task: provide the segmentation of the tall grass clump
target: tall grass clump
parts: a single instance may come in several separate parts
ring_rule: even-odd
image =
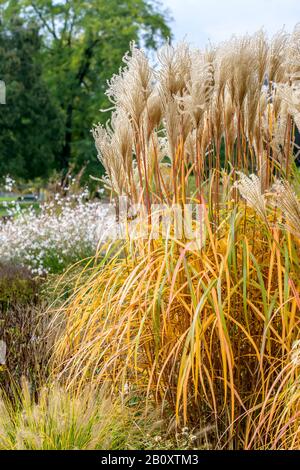
[[[166,45],[158,54],[159,67],[153,69],[142,51],[133,46],[124,59],[125,67],[110,81],[107,93],[115,108],[110,125],[94,127],[93,132],[100,159],[106,170],[105,183],[118,203],[120,196],[126,196],[129,201],[123,239],[108,245],[106,256],[77,283],[73,294],[52,321],[62,323],[53,358],[53,368],[70,389],[83,386],[90,381],[101,384],[104,380],[146,394],[149,402],[155,399],[162,409],[172,410],[178,424],[200,425],[211,428],[215,447],[236,448],[296,448],[299,437],[298,393],[299,367],[295,357],[299,338],[299,233],[298,175],[294,164],[296,127],[299,117],[299,25],[291,35],[280,32],[269,42],[262,32],[229,41],[204,51],[194,50],[184,43],[177,46]],[[196,244],[186,229],[178,236],[175,218],[165,226],[161,214],[152,212],[157,203],[185,214],[186,205],[193,204],[202,209],[189,217],[189,230],[200,226],[200,239]],[[136,232],[139,223],[147,232]],[[132,222],[138,215],[140,220],[133,226]]]
[[[21,389],[16,389],[14,401],[9,400],[4,394],[0,400],[0,450],[57,450],[116,449],[124,445],[126,433],[127,416],[122,411],[120,400],[111,400],[104,389],[96,394],[90,387],[78,394],[69,393],[56,384],[49,385],[42,388],[36,402],[27,382],[24,381]]]

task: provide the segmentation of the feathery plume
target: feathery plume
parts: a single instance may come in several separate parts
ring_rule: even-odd
[[[248,176],[241,172],[236,172],[240,179],[234,183],[234,187],[237,188],[242,197],[251,208],[256,211],[259,216],[268,224],[266,208],[266,200],[264,195],[261,189],[261,182],[260,178],[256,175],[252,174]]]
[[[300,204],[298,199],[290,184],[286,181],[276,180],[272,187],[271,191],[273,195],[273,204],[280,208],[284,216],[285,220],[284,227],[289,231],[297,237],[300,238]]]
[[[148,99],[152,91],[152,71],[149,65],[149,63],[143,51],[138,49],[134,43],[131,43],[130,52],[124,56],[123,60],[126,65],[124,69],[120,71],[118,75],[114,75],[109,83],[108,89],[106,93],[115,106],[121,108],[125,111],[136,126],[139,128],[141,116],[145,108]]]

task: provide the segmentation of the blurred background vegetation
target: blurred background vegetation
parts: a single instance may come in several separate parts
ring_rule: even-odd
[[[123,54],[128,50],[130,41],[134,41],[149,51],[154,50],[171,35],[169,25],[170,17],[158,2],[147,0],[33,0],[0,1],[0,79],[6,83],[6,105],[0,105],[0,176],[8,175],[23,181],[38,179],[39,183],[47,180],[55,171],[65,175],[71,169],[76,172],[85,167],[83,180],[87,181],[90,174],[99,176],[101,169],[90,133],[91,126],[97,121],[107,122],[111,112],[100,113],[99,109],[109,109],[111,105],[104,93],[109,78],[119,70]]]

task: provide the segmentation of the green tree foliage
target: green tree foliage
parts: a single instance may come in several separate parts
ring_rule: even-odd
[[[7,24],[0,23],[0,78],[5,81],[6,89],[6,105],[0,105],[0,175],[7,174],[27,179],[38,177],[47,177],[55,165],[55,160],[61,147],[62,135],[61,130],[62,122],[59,107],[55,105],[54,100],[42,75],[42,67],[38,58],[41,48],[41,39],[38,32],[38,27],[32,23],[25,27],[18,17]]]
[[[122,57],[129,47],[129,43],[133,40],[149,49],[154,49],[164,40],[171,35],[167,22],[168,18],[166,13],[161,12],[159,4],[149,0],[33,0],[7,1],[6,15],[10,16],[19,12],[26,21],[33,21],[38,24],[43,40],[43,47],[40,59],[44,77],[63,114],[63,141],[57,164],[58,169],[66,171],[72,162],[78,169],[88,163],[87,173],[99,172],[99,163],[95,167],[96,155],[90,134],[90,130],[97,117],[105,121],[109,119],[109,112],[101,116],[98,109],[109,108],[110,104],[104,94],[108,80],[120,67]]]

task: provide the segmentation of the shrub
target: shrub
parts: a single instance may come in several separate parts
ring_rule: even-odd
[[[48,314],[44,313],[47,304],[40,299],[41,282],[34,279],[30,271],[24,267],[2,264],[0,267],[0,340],[5,342],[6,347],[5,364],[1,365],[0,376],[0,383],[7,393],[11,393],[11,386],[15,383],[19,383],[22,376],[26,376],[32,383],[35,389],[41,382],[47,375],[47,364],[50,339],[45,338],[47,328]]]
[[[23,304],[31,301],[35,302],[38,294],[39,286],[38,281],[34,279],[30,271],[26,267],[10,264],[0,264],[0,310],[4,310],[8,308],[10,304],[17,302]]]

